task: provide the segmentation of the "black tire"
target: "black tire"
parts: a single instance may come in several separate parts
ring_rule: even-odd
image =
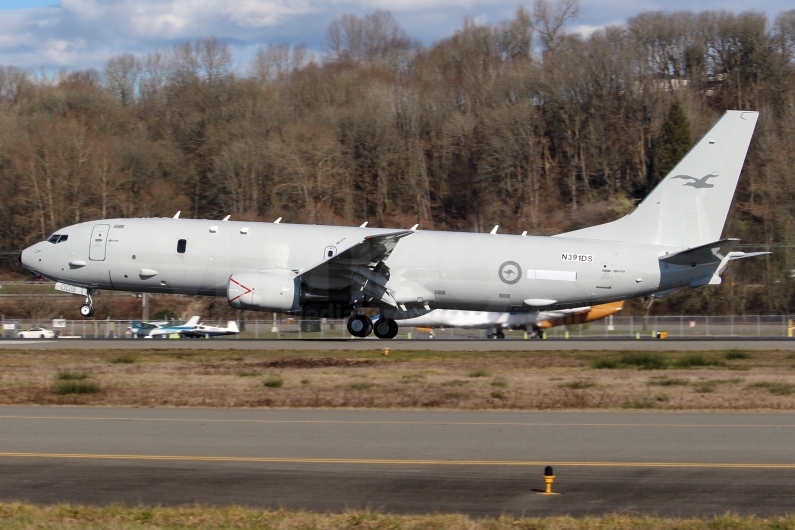
[[[498,331],[496,334],[496,338],[499,339],[505,339],[505,336],[503,332],[502,331]]]
[[[372,320],[365,315],[355,315],[349,319],[347,325],[348,332],[353,336],[363,338],[368,336],[373,330]]]
[[[380,339],[393,339],[397,334],[399,330],[398,324],[393,319],[380,319],[373,327],[374,334]]]

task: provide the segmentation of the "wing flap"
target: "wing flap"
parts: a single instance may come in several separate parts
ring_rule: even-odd
[[[359,275],[361,267],[370,268],[387,259],[401,238],[413,234],[412,230],[404,230],[366,236],[359,242],[340,252],[335,256],[317,265],[298,272],[298,274],[308,285],[324,289],[345,287],[358,282],[355,276]]]

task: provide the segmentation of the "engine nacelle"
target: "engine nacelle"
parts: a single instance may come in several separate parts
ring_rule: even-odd
[[[272,269],[268,270],[237,273],[230,277],[227,288],[227,298],[231,307],[238,309],[287,313],[299,309],[300,280],[292,270]]]

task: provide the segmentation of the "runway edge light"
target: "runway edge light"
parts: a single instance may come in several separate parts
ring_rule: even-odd
[[[544,495],[557,495],[560,494],[552,491],[552,485],[554,481],[555,477],[552,466],[546,466],[544,471],[545,492],[537,492],[537,494]]]

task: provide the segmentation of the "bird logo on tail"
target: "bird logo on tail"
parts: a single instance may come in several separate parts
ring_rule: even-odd
[[[688,182],[682,185],[685,186],[690,186],[699,189],[709,188],[713,188],[715,186],[707,182],[708,179],[713,178],[719,176],[718,174],[708,174],[698,179],[688,175],[678,175],[671,178],[676,179],[691,179],[693,182]]]

